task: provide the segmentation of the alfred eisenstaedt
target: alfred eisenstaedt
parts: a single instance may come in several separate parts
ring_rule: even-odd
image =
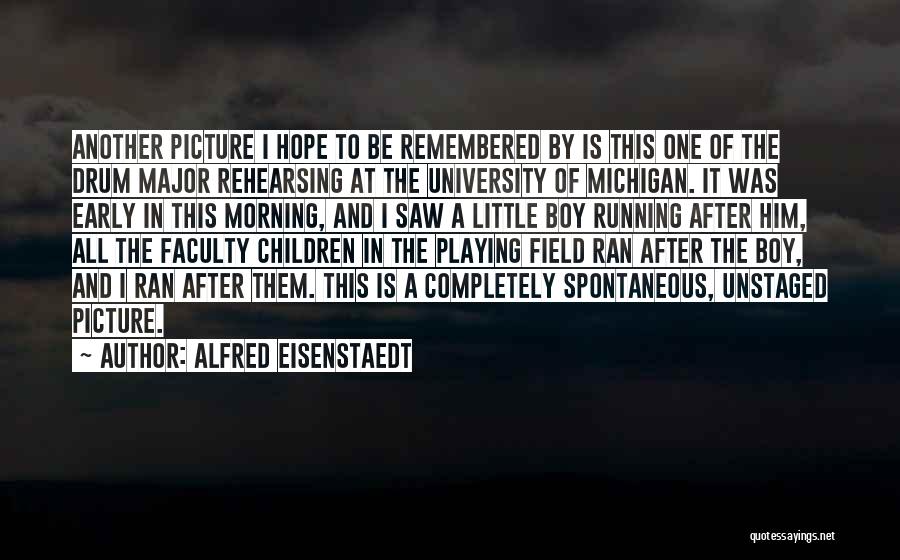
[[[412,342],[408,339],[282,339],[252,340],[248,339],[214,340],[171,339],[131,340],[80,341],[103,344],[99,354],[98,371],[112,371],[217,372],[356,372],[377,371],[412,372]]]

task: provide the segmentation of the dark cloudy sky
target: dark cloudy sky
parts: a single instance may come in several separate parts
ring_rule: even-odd
[[[12,1],[0,1],[0,283],[5,295],[0,322],[0,478],[44,478],[341,474],[367,476],[577,472],[636,478],[753,478],[789,471],[848,473],[851,465],[900,462],[900,361],[897,357],[900,274],[900,4],[894,0],[635,0],[306,2]],[[783,130],[782,196],[808,199],[812,218],[804,247],[809,266],[831,268],[832,301],[824,306],[616,306],[612,305],[494,306],[168,306],[166,319],[169,336],[412,336],[416,344],[416,373],[411,376],[220,376],[196,377],[72,375],[69,370],[69,130],[112,127],[221,128],[775,128]]]

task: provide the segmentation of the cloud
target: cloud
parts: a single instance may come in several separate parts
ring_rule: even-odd
[[[235,84],[220,97],[202,105],[184,107],[172,114],[157,116],[162,120],[185,126],[193,122],[200,127],[228,129],[311,129],[401,129],[414,128],[422,123],[407,115],[388,111],[371,104],[364,106],[351,96],[335,90],[330,96],[314,88],[307,88],[292,79],[274,79],[269,80],[251,81]]]
[[[406,116],[360,106],[351,98],[310,93],[287,84],[248,82],[234,85],[218,97],[199,105],[181,107],[170,113],[158,113],[146,121],[120,109],[101,106],[84,99],[45,95],[27,96],[0,102],[0,213],[65,211],[70,196],[71,134],[72,129],[140,129],[169,124],[178,127],[237,129],[413,128],[416,123]]]
[[[0,102],[0,113],[2,117],[0,131],[0,211],[57,209],[69,196],[70,152],[71,130],[83,128],[138,128],[141,122],[121,110],[100,107],[86,100],[65,98],[54,96],[30,96]]]
[[[695,472],[695,464],[746,463],[763,452],[734,444],[780,433],[763,451],[774,456],[871,452],[897,432],[885,429],[866,440],[851,429],[862,415],[893,427],[896,388],[880,381],[895,372],[896,276],[900,255],[890,157],[895,130],[884,121],[895,116],[898,3],[890,0],[741,0],[697,2],[506,0],[488,5],[473,0],[257,2],[122,2],[0,1],[0,90],[13,98],[0,103],[0,281],[10,302],[0,324],[4,370],[0,380],[0,424],[10,427],[0,469],[5,476],[270,472],[395,472],[406,467],[433,473],[457,464],[483,474],[502,465],[515,469],[571,468],[606,469],[617,461],[624,473],[685,457],[684,472]],[[590,305],[405,306],[171,305],[166,308],[168,332],[191,336],[411,335],[417,340],[417,375],[399,378],[360,376],[70,376],[69,275],[69,129],[74,128],[140,127],[215,128],[648,128],[735,127],[762,115],[774,129],[809,119],[826,125],[785,133],[785,196],[810,196],[810,207],[841,211],[812,217],[805,240],[806,265],[832,269],[835,296],[828,305],[791,308],[724,306],[679,307]]]
[[[827,267],[839,273],[877,273],[887,270],[900,271],[900,233],[883,233],[871,229],[858,220],[833,214],[811,216],[808,232],[804,240],[804,254],[806,266]]]
[[[4,4],[15,6],[28,6],[47,17],[54,37],[65,40],[113,31],[130,43],[131,48],[120,51],[127,63],[150,70],[172,68],[190,58],[195,50],[225,42],[238,47],[266,45],[293,45],[316,47],[342,41],[354,34],[363,33],[411,17],[423,17],[432,20],[440,41],[462,43],[483,55],[510,50],[543,51],[574,54],[604,50],[626,39],[667,25],[668,18],[683,11],[685,2],[658,2],[651,0],[603,0],[581,1],[537,0],[502,0],[486,3],[475,0],[388,0],[376,3],[359,0],[309,0],[304,2],[286,3],[275,0],[258,0],[251,4],[210,0],[196,0],[188,2],[135,2],[126,4],[113,0],[73,3],[59,0],[13,1]]]
[[[864,0],[866,1],[849,3],[852,7],[845,21],[844,29],[847,35],[855,40],[867,41],[882,45],[887,45],[900,42],[900,27],[898,23],[900,19],[900,4],[893,0]]]
[[[247,10],[244,4],[208,0],[178,3],[145,2],[132,6],[106,0],[87,5],[47,0],[0,2],[0,60],[17,71],[0,77],[0,85],[12,92],[27,93],[47,89],[126,109],[142,118],[155,120],[160,113],[179,126],[242,120],[257,124],[321,122],[344,123],[383,111],[444,127],[610,127],[716,127],[738,125],[749,117],[782,119],[843,116],[848,105],[879,116],[897,110],[888,100],[896,92],[880,81],[894,52],[862,52],[845,61],[848,37],[861,44],[885,34],[870,27],[884,19],[895,22],[894,12],[879,0],[849,4],[835,0],[748,0],[695,2],[504,0],[498,2],[398,0],[382,3],[317,1],[286,6],[263,0]],[[242,113],[252,99],[268,105],[269,112]],[[832,91],[824,96],[809,80],[826,79]],[[854,85],[836,84],[846,64]],[[223,92],[235,107],[221,107]]]
[[[835,54],[834,58],[822,63],[802,66],[785,73],[776,86],[777,93],[772,111],[775,115],[806,119],[814,118],[841,121],[892,119],[900,118],[900,67],[897,63],[900,58],[900,43],[884,46],[871,43],[848,43]]]

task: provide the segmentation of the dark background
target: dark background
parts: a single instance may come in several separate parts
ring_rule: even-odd
[[[900,4],[894,0],[568,1],[305,1],[2,1],[0,9],[0,436],[0,513],[18,527],[122,529],[161,523],[167,527],[254,528],[385,528],[381,536],[431,531],[450,541],[474,531],[520,542],[551,534],[586,539],[597,549],[613,537],[636,536],[631,542],[746,543],[751,531],[835,531],[844,544],[887,541],[900,490],[900,360],[897,353],[900,313]],[[330,375],[77,375],[70,373],[69,148],[71,128],[202,128],[781,129],[781,197],[809,199],[806,267],[830,268],[831,301],[824,305],[365,305],[166,306],[168,336],[413,337],[416,373],[396,376]]]

